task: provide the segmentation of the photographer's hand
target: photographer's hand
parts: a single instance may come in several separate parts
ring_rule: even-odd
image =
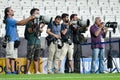
[[[62,38],[59,36],[61,35],[56,35],[55,33],[54,37],[58,39]]]

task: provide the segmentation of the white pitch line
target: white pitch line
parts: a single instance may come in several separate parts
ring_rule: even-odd
[[[18,78],[16,79],[18,80],[22,80],[26,79],[24,80],[29,79],[33,79],[37,80],[42,79],[93,79],[91,78],[97,79],[110,78],[120,78],[120,76],[104,76],[98,77],[92,76],[94,77],[89,76],[85,77],[87,76],[82,77],[84,76],[80,77],[82,76],[78,77],[45,77],[33,78]],[[8,77],[7,80],[17,80],[15,79],[17,78],[10,78],[8,79]],[[6,78],[0,78],[0,80],[2,80],[6,79]]]

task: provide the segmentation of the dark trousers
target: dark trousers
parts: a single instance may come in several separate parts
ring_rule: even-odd
[[[69,73],[69,61],[68,56],[66,56],[65,67],[64,73],[65,71],[65,73]],[[68,54],[67,53],[67,55],[68,55]]]
[[[74,60],[74,72],[76,73],[80,73],[80,59],[82,51],[82,46],[79,44],[75,44],[74,42],[74,52],[73,56]],[[65,73],[69,73],[69,62],[68,58],[66,58],[65,65]]]

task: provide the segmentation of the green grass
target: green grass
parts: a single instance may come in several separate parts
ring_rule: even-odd
[[[36,74],[30,75],[23,74],[15,75],[10,74],[12,75],[10,75],[0,74],[0,80],[120,80],[120,73],[109,73],[105,74],[41,74],[37,75],[39,74],[35,75]]]

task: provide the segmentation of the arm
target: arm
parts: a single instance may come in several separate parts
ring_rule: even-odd
[[[68,25],[64,25],[62,24],[61,30],[61,34],[65,35],[67,33],[69,25],[67,26]]]
[[[20,21],[17,21],[17,25],[23,25],[27,24],[30,20],[32,20],[36,17],[33,16],[31,16],[27,18]]]
[[[62,34],[65,35],[68,29],[66,27],[66,29],[61,31]]]
[[[50,29],[46,29],[48,30],[46,31],[48,34],[53,36],[58,39],[60,38],[60,35],[55,35],[57,34],[52,33]]]
[[[45,24],[41,24],[40,27],[39,31],[42,33],[43,31],[43,27],[45,27]]]
[[[103,28],[100,28],[93,34],[97,37],[99,35],[102,29]]]

